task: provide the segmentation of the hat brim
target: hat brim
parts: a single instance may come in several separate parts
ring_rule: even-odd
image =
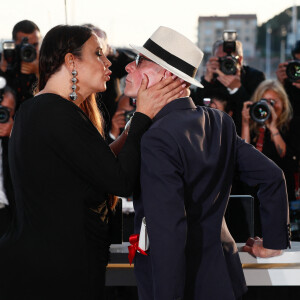
[[[142,54],[156,63],[169,71],[178,77],[189,83],[198,87],[203,88],[203,86],[200,82],[177,69],[167,63],[166,62],[143,47],[138,46],[130,44],[130,45],[138,55],[140,53]]]

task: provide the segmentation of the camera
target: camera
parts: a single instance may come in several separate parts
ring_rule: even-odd
[[[134,114],[136,110],[134,109],[130,111],[125,111],[124,115],[125,117],[125,122],[127,123]]]
[[[134,107],[134,109],[129,111],[125,111],[125,113],[124,113],[126,124],[134,114],[136,110],[136,99],[132,98],[129,98],[129,100],[130,106]]]
[[[268,100],[264,99],[260,99],[259,101],[253,104],[248,106],[249,108],[250,106],[250,115],[252,119],[253,120],[258,123],[263,123],[267,120],[268,120],[271,115],[271,111],[268,104]],[[273,107],[274,104],[274,101],[272,100],[271,99],[270,103]]]
[[[3,48],[3,55],[8,64],[8,69],[18,69],[20,68],[20,64],[22,61],[27,62],[32,62],[36,59],[37,55],[35,47],[31,44],[28,43],[28,38],[26,37],[25,36],[22,40],[21,44],[17,45],[16,45],[14,41],[5,41],[2,46]]]
[[[219,58],[220,68],[221,71],[226,75],[235,75],[237,71],[237,67],[238,61],[237,57],[232,55],[236,50],[236,41],[237,35],[236,31],[232,30],[225,30],[223,33],[223,50],[227,55],[223,57]]]
[[[10,116],[10,112],[8,108],[4,106],[1,105],[1,104],[3,100],[3,96],[5,91],[6,83],[6,79],[4,77],[0,77],[0,123],[7,123],[9,120]]]
[[[286,72],[287,76],[290,81],[294,82],[300,79],[300,60],[294,60],[289,62],[286,68]]]

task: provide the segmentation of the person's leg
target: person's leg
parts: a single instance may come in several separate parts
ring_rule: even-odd
[[[139,300],[152,300],[154,299],[153,288],[152,269],[150,256],[146,256],[138,253],[137,252],[134,261],[134,269],[138,290],[138,294]]]

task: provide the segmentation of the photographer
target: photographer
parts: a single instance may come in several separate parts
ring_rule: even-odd
[[[15,110],[16,103],[15,98],[14,92],[7,88],[1,86],[0,89],[0,238],[6,232],[11,221],[12,216],[11,211],[12,211],[11,207],[13,204],[13,192],[9,169],[8,162],[8,142],[11,130],[13,126],[13,117]],[[1,84],[4,78],[0,78]]]
[[[112,118],[111,126],[111,130],[109,132],[109,138],[111,142],[115,140],[122,132],[126,124],[135,111],[136,107],[135,102],[135,100],[123,94],[119,99],[116,111]]]
[[[242,42],[235,40],[236,36],[231,40],[226,41],[226,36],[224,35],[227,32],[231,33],[233,31],[224,31],[223,36],[225,40],[219,40],[214,43],[212,51],[212,56],[206,64],[206,70],[204,75],[201,79],[201,82],[204,87],[203,89],[197,88],[193,96],[195,103],[199,105],[203,105],[203,98],[210,98],[211,96],[216,90],[228,95],[229,103],[233,110],[233,114],[232,116],[236,125],[238,134],[240,134],[241,124],[241,111],[243,106],[243,102],[249,100],[257,86],[265,79],[264,73],[248,66],[243,65],[243,53]],[[231,60],[235,60],[235,64],[228,63],[223,59],[231,57]]]
[[[300,151],[299,120],[297,117],[292,118],[292,109],[286,93],[280,82],[273,80],[265,80],[259,85],[250,101],[246,101],[243,106],[242,115],[242,132],[241,137],[247,142],[252,144],[260,151],[277,164],[284,172],[286,179],[289,201],[295,200],[295,182],[294,173],[296,173],[299,161]],[[258,114],[251,110],[251,105],[260,102],[260,105]],[[259,113],[262,113],[263,119],[256,118]],[[267,103],[268,110],[264,111],[264,103]]]
[[[3,52],[1,58],[0,71],[0,75],[5,77],[8,85],[16,92],[17,102],[17,108],[24,100],[31,98],[37,81],[39,49],[41,37],[39,28],[36,24],[28,20],[23,20],[16,24],[13,29],[12,34],[13,41],[7,41],[3,43]]]
[[[287,93],[293,109],[294,116],[300,117],[300,40],[298,40],[292,52],[293,60],[281,63],[279,65],[276,72],[277,78],[284,86],[286,93]]]

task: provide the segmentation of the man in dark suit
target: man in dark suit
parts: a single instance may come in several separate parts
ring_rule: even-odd
[[[234,168],[238,168],[241,179],[251,185],[259,185],[263,232],[263,247],[254,242],[254,249],[250,243],[246,250],[261,255],[256,251],[265,250],[267,256],[279,255],[289,244],[288,225],[288,209],[284,176],[281,170],[271,161],[250,145],[239,138],[232,120],[225,112],[205,107],[197,107],[189,96],[189,84],[203,86],[193,78],[203,56],[202,52],[189,40],[172,29],[160,27],[142,47],[132,46],[139,54],[135,62],[129,64],[126,68],[128,73],[124,94],[134,98],[140,93],[149,92],[154,83],[174,75],[180,78],[186,87],[181,97],[169,103],[156,115],[150,128],[143,136],[141,144],[141,158],[140,189],[134,197],[135,219],[135,234],[139,234],[143,217],[145,217],[150,246],[145,255],[137,252],[134,262],[140,300],[159,300],[200,299],[229,300],[239,298],[247,289],[236,246],[228,230],[223,217],[229,197]],[[137,246],[132,237],[131,242]]]

